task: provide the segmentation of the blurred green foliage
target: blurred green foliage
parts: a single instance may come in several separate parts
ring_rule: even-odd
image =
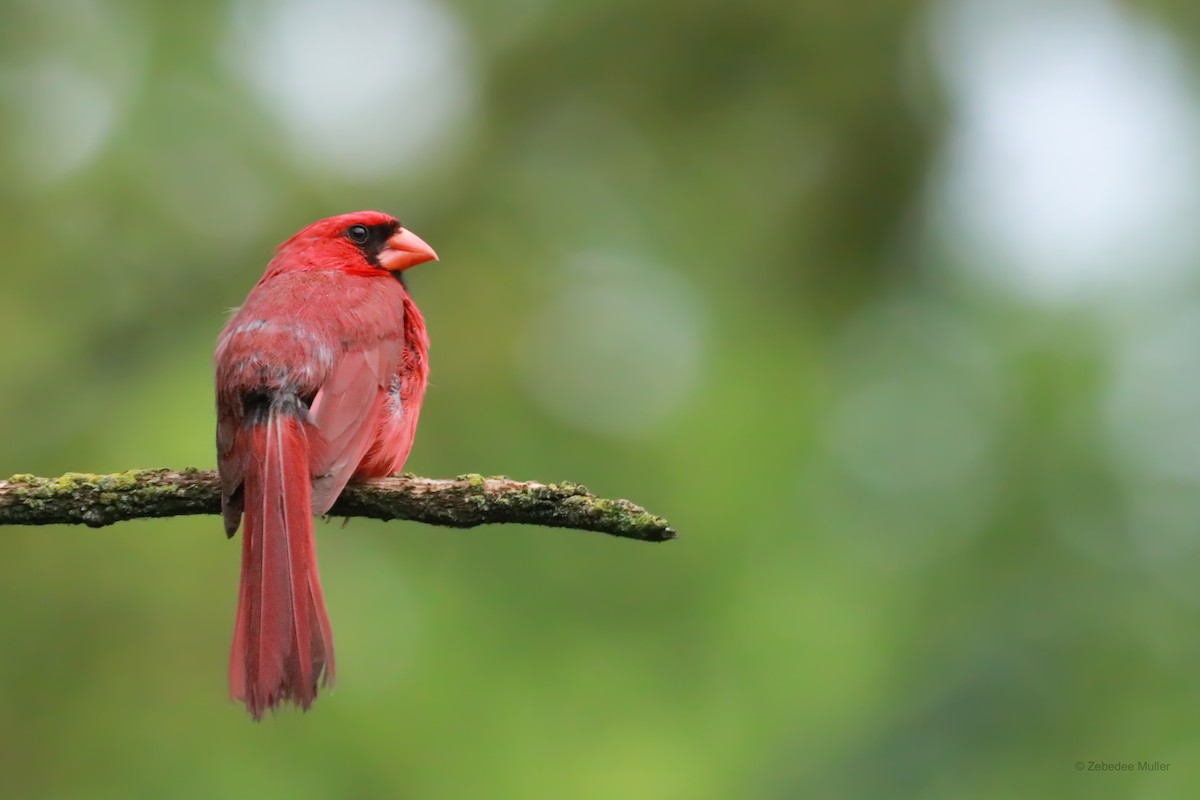
[[[603,495],[626,496],[671,519],[683,538],[661,547],[516,526],[461,532],[362,521],[318,526],[321,567],[338,645],[339,683],[307,716],[289,711],[256,726],[225,695],[239,553],[214,517],[138,522],[103,530],[5,529],[0,574],[0,786],[5,797],[799,798],[1194,797],[1200,789],[1196,479],[1152,481],[1110,446],[1104,416],[1120,319],[1087,309],[1039,306],[980,286],[955,266],[989,254],[931,246],[922,209],[953,118],[930,60],[926,3],[388,0],[200,3],[6,0],[0,7],[0,382],[0,474],[213,465],[212,342],[225,317],[257,279],[273,245],[313,219],[369,206],[395,213],[443,257],[408,278],[431,332],[433,379],[409,470],[435,476],[472,472],[581,482]],[[398,47],[411,82],[391,62],[296,91],[310,103],[307,119],[268,85],[359,49],[363,59]],[[1078,774],[1076,760],[1170,761],[1166,774]],[[1191,47],[1183,3],[1144,4]],[[296,138],[305,125],[346,138]]]

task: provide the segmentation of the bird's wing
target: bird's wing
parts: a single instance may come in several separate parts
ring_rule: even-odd
[[[404,339],[401,360],[387,387],[387,401],[380,410],[377,420],[378,444],[367,453],[357,472],[361,476],[386,476],[401,470],[411,450],[428,380],[428,339],[422,315],[409,295],[404,296]]]
[[[310,408],[309,419],[320,434],[320,442],[311,454],[313,477],[313,514],[322,515],[328,511],[375,440],[378,419],[387,401],[387,387],[400,363],[402,345],[398,339],[379,339],[369,348],[346,350],[316,395]]]

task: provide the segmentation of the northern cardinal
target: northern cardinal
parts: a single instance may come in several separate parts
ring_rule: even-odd
[[[422,315],[407,292],[400,273],[409,267],[436,259],[434,250],[390,215],[365,211],[323,219],[305,228],[278,247],[262,278],[220,333],[216,349],[217,448],[225,531],[232,538],[244,516],[241,579],[230,664],[230,690],[254,718],[288,700],[307,710],[315,698],[319,682],[333,684],[334,655],[330,624],[319,580],[314,545],[314,517],[326,514],[349,480],[399,472],[410,451],[427,382],[427,336]]]

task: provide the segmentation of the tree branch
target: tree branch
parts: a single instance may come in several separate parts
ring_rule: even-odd
[[[460,529],[490,523],[519,523],[593,531],[641,541],[661,542],[677,536],[665,520],[630,502],[596,497],[579,484],[520,482],[503,477],[459,476],[454,479],[435,479],[404,475],[348,484],[329,514],[335,517],[362,517],[385,520],[404,519]],[[179,472],[164,470],[136,470],[106,475],[69,473],[53,479],[20,474],[0,482],[0,525],[82,524],[99,527],[130,519],[221,513],[219,480],[215,472],[190,469]]]

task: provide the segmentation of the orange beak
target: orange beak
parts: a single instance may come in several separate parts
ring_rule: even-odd
[[[438,257],[435,251],[417,235],[401,227],[386,242],[378,257],[381,266],[390,271],[400,271],[416,265],[430,261],[436,261]]]

